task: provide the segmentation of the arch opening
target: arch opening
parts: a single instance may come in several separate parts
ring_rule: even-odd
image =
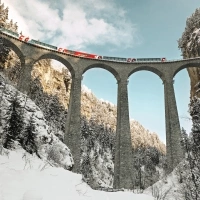
[[[199,62],[193,63],[195,62],[190,62],[192,63],[189,63],[182,65],[174,72],[173,77],[175,77],[177,73],[179,73],[181,70],[191,68],[199,68],[200,67],[200,63]]]
[[[150,186],[155,182],[159,180],[161,174],[158,169],[158,166],[162,168],[162,166],[166,161],[166,148],[164,143],[166,139],[165,132],[165,117],[164,92],[164,88],[162,84],[162,80],[153,73],[148,71],[137,71],[137,73],[132,74],[129,78],[128,88],[129,106],[130,125],[132,144],[134,172],[136,177],[135,182],[136,188],[146,188]]]
[[[114,151],[115,139],[116,123],[117,109],[116,105],[117,97],[117,86],[116,81],[112,74],[106,70],[101,68],[96,69],[90,69],[85,72],[83,77],[82,84],[81,108],[82,122],[82,140],[81,165],[81,169],[83,176],[89,179],[91,184],[95,185],[97,187],[106,187],[113,186],[114,170],[114,157],[115,153]]]
[[[176,98],[177,108],[178,111],[180,124],[181,128],[184,128],[189,135],[190,131],[191,133],[192,123],[191,117],[189,111],[190,98],[192,98],[196,95],[199,96],[199,94],[196,94],[196,90],[198,90],[198,85],[196,88],[195,85],[199,82],[200,78],[198,74],[199,74],[200,68],[198,68],[193,66],[191,67],[184,68],[186,67],[184,67],[177,72],[174,77],[174,89]],[[193,80],[190,80],[190,76],[192,79]],[[190,72],[187,70],[190,69]]]
[[[50,53],[42,55],[39,59],[35,61],[35,63],[41,60],[45,59],[49,59],[54,60],[61,63],[61,64],[65,66],[70,73],[72,77],[73,77],[75,73],[74,70],[74,69],[71,63],[65,59],[60,56],[59,56],[55,54]]]
[[[31,74],[31,82],[29,85],[29,96],[43,112],[46,119],[48,119],[48,124],[51,128],[62,141],[64,136],[65,130],[65,124],[67,116],[70,98],[71,86],[72,81],[70,72],[62,63],[52,59],[41,59],[34,64]]]
[[[83,74],[90,69],[95,68],[101,68],[106,70],[110,72],[116,79],[116,80],[120,80],[118,72],[113,68],[111,66],[99,63],[95,63],[97,64],[93,64],[88,66],[83,70]]]
[[[147,66],[139,66],[139,67],[131,71],[128,76],[129,77],[134,73],[139,71],[143,71],[143,70],[151,72],[157,75],[163,80],[164,80],[164,76],[162,72],[157,69],[153,67]]]

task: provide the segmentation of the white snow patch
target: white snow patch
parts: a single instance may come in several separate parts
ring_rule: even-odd
[[[101,97],[100,101],[106,103],[106,104],[110,104],[111,106],[115,106],[113,103],[107,100],[105,100],[102,98]]]
[[[130,200],[153,200],[153,197],[145,194],[136,194],[129,192],[108,192],[93,190],[85,183],[82,181],[82,177],[80,174],[76,174],[62,168],[58,168],[52,167],[36,157],[26,153],[26,158],[22,156],[24,156],[24,150],[18,150],[16,151],[10,151],[9,157],[4,155],[0,155],[0,199],[3,200],[67,200],[82,200],[86,199],[95,200],[119,200],[123,199]]]
[[[152,186],[151,186],[144,191],[144,194],[152,195],[153,190],[158,194],[159,192],[160,196],[161,196],[165,194],[166,192],[166,200],[171,200],[180,199],[181,196],[179,192],[179,185],[176,173],[176,167],[168,176],[164,176],[162,179],[157,182]]]

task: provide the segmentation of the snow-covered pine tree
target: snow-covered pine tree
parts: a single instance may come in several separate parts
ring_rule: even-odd
[[[190,111],[190,113],[192,117],[193,123],[191,137],[191,162],[190,166],[193,167],[193,173],[192,180],[194,183],[196,190],[195,194],[200,198],[200,99],[197,97],[196,97],[191,100]]]
[[[9,149],[14,148],[14,143],[15,141],[19,141],[19,137],[23,130],[23,117],[18,110],[18,109],[20,106],[17,100],[17,94],[11,103],[9,111],[11,112],[10,119],[9,117],[8,122],[6,126],[4,127],[3,134],[4,139],[3,144],[4,148],[5,148]]]
[[[182,138],[181,143],[185,150],[186,160],[183,164],[183,172],[182,170],[183,179],[182,177],[183,182],[181,185],[181,191],[183,199],[187,200],[189,199],[200,200],[200,101],[199,97],[200,77],[199,68],[187,68],[188,72],[190,76],[191,82],[191,91],[190,112],[190,116],[191,114],[193,124],[190,136],[189,137],[184,129],[182,129]],[[183,58],[191,58],[195,57],[200,56],[200,8],[197,8],[193,14],[188,18],[186,22],[186,26],[181,38],[178,41],[178,45],[182,52]]]
[[[20,141],[21,146],[28,152],[31,154],[36,153],[37,153],[37,147],[35,143],[35,133],[36,135],[35,126],[35,121],[33,119],[33,115],[32,115],[29,122],[26,126],[23,131],[23,137],[21,137],[19,143]]]
[[[200,154],[200,150],[199,146],[200,138],[200,102],[199,98],[196,97],[191,100],[190,107],[190,113],[192,117],[193,122],[192,131],[189,138],[185,130],[182,127],[182,136],[181,143],[185,151],[186,157],[186,161],[180,167],[185,171],[181,173],[181,180],[180,191],[184,200],[192,199],[196,200],[200,200],[200,157],[199,159]]]
[[[183,31],[182,36],[178,41],[178,47],[181,49],[183,57],[186,58],[191,57],[195,57],[199,55],[200,55],[200,53],[196,47],[198,47],[198,41],[195,42],[196,38],[196,34],[192,34],[194,31],[200,28],[200,8],[197,8],[193,14],[186,20],[186,26],[184,32]]]

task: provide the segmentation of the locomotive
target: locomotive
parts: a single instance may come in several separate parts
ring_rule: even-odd
[[[93,54],[91,54],[84,52],[69,50],[65,48],[59,48],[55,46],[44,43],[37,40],[31,39],[30,41],[30,38],[21,34],[19,34],[10,30],[8,30],[4,28],[0,28],[0,31],[7,34],[12,36],[22,41],[38,46],[48,49],[60,52],[71,55],[79,57],[82,57],[90,59],[98,59],[111,61],[122,62],[126,62],[130,63],[137,62],[162,62],[166,61],[166,58],[128,58],[114,57],[104,56]]]

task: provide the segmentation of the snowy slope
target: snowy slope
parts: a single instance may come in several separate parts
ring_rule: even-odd
[[[177,176],[176,177],[175,172],[173,172],[164,179],[161,180],[156,183],[150,187],[145,190],[144,193],[145,194],[153,194],[156,200],[156,197],[161,200],[181,200],[181,194],[179,192],[179,186],[180,184],[178,183]]]
[[[135,194],[131,192],[108,192],[93,190],[85,183],[82,182],[82,178],[80,174],[76,174],[62,168],[58,168],[52,167],[43,161],[39,159],[35,156],[30,155],[20,148],[15,151],[9,151],[9,155],[0,155],[0,200],[82,200],[86,199],[95,200],[122,200],[120,199],[129,200],[153,200],[154,198],[150,196],[143,194]]]
[[[38,106],[26,96],[17,90],[12,86],[5,83],[3,79],[0,79],[0,109],[1,107],[0,114],[0,143],[2,142],[5,146],[6,129],[9,124],[9,119],[11,118],[13,101],[16,100],[18,104],[16,111],[17,115],[21,117],[23,125],[23,129],[18,137],[15,141],[22,141],[20,145],[23,145],[23,139],[27,138],[25,132],[25,127],[27,127],[31,119],[34,127],[33,136],[34,134],[33,142],[35,147],[33,150],[33,144],[28,150],[27,146],[24,146],[28,152],[31,150],[33,152],[37,151],[37,155],[46,161],[46,159],[53,162],[51,163],[61,166],[66,169],[71,169],[74,163],[70,150],[65,144],[61,142],[54,132],[52,132],[47,124],[47,122]]]

